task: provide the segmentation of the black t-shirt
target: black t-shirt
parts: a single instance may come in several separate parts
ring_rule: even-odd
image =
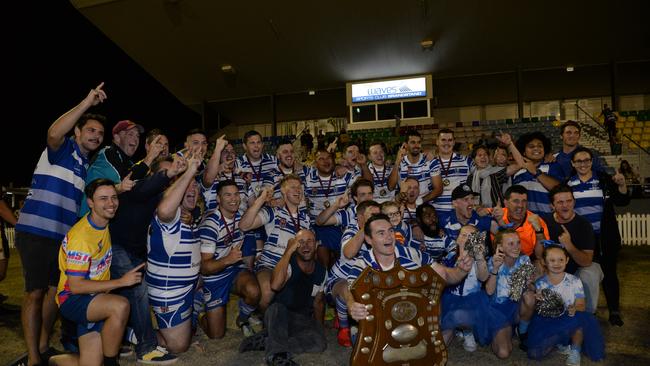
[[[590,222],[580,215],[576,214],[574,218],[570,222],[563,224],[571,236],[571,241],[577,249],[584,250],[594,250],[595,246],[595,238],[592,226]],[[561,225],[556,222],[552,214],[543,218],[547,225],[550,240],[560,244],[558,237],[564,232]],[[579,267],[575,261],[570,258],[565,271],[574,275]]]
[[[282,289],[274,295],[273,302],[283,303],[290,311],[307,315],[313,314],[313,301],[316,294],[323,291],[323,287],[326,276],[326,270],[320,263],[316,262],[313,273],[308,274],[303,272],[297,262],[295,253],[290,260],[291,275]]]

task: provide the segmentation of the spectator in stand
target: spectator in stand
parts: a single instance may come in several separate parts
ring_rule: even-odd
[[[58,252],[61,241],[70,228],[77,222],[77,214],[83,195],[89,154],[99,148],[103,140],[105,117],[86,113],[88,109],[101,103],[107,98],[102,83],[95,88],[76,106],[57,119],[50,127],[47,134],[47,146],[40,158],[34,173],[31,188],[20,214],[16,227],[16,246],[20,254],[25,282],[25,297],[22,306],[21,318],[25,340],[28,351],[28,365],[44,364],[55,351],[49,347],[49,337],[56,319],[57,307],[55,301],[56,287],[59,281]],[[75,135],[66,139],[66,134],[73,130]]]
[[[619,173],[623,175],[627,184],[629,185],[640,184],[640,182],[639,175],[635,172],[630,164],[627,160],[621,160],[619,168]]]
[[[604,118],[604,126],[607,130],[610,144],[611,149],[617,141],[617,127],[616,125],[618,118],[617,114],[609,108],[607,104],[604,104],[600,115],[598,116]],[[614,153],[612,150],[612,154]]]

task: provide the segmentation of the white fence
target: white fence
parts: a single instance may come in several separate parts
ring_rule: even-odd
[[[14,228],[7,228],[6,227],[5,232],[9,245],[10,248],[15,248],[15,233]]]
[[[649,236],[650,232],[650,214],[633,214],[627,213],[623,215],[617,215],[617,221],[622,240],[623,245],[650,245],[650,240]]]

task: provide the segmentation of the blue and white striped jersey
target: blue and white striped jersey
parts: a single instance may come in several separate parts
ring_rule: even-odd
[[[464,225],[459,222],[457,218],[455,210],[449,214],[441,224],[445,234],[453,240],[457,239],[461,229]],[[479,231],[489,231],[491,226],[492,218],[490,215],[482,216],[482,217],[475,211],[473,211],[471,216],[466,225],[472,225],[476,227]]]
[[[575,201],[575,212],[589,221],[592,225],[595,234],[600,234],[601,224],[604,208],[604,193],[600,186],[600,182],[597,176],[594,176],[586,182],[582,182],[577,175],[571,178],[567,183],[568,186],[572,188]]]
[[[254,194],[252,187],[242,178],[240,174],[234,173],[228,174],[221,173],[216,178],[212,185],[208,188],[204,187],[201,182],[200,187],[201,193],[204,199],[206,212],[212,211],[217,209],[217,190],[219,182],[230,179],[230,180],[234,180],[238,187],[241,200],[239,208],[239,212],[242,216],[248,207],[248,200],[255,195]]]
[[[431,257],[434,262],[441,262],[449,255],[455,252],[457,247],[455,241],[448,236],[445,235],[441,237],[430,237],[425,235],[424,238],[425,253],[426,253]]]
[[[328,272],[328,276],[326,282],[326,288],[331,290],[331,288],[335,281],[342,279],[347,281],[347,273],[345,267],[356,259],[349,259],[344,256],[342,252],[346,244],[358,233],[359,229],[358,227],[347,227],[342,236],[341,243],[341,254],[338,260],[334,262],[334,263]],[[364,242],[361,247],[355,258],[360,256],[369,250],[369,246]]]
[[[353,183],[355,174],[352,172],[347,172],[343,177],[339,178],[333,173],[330,177],[320,177],[316,168],[312,167],[306,177],[305,186],[305,195],[308,204],[310,216],[314,219],[325,209],[325,202],[328,201],[332,204],[340,196],[346,193],[347,188]]]
[[[47,147],[41,155],[32,177],[31,187],[26,198],[16,226],[17,231],[24,232],[61,241],[69,230],[78,220],[78,213],[83,194],[88,165],[88,160],[81,152],[75,140],[71,137],[65,139],[63,144],[55,151]]]
[[[274,186],[274,191],[273,198],[276,199],[282,198],[280,187],[280,183],[284,177],[288,174],[294,174],[298,176],[301,180],[304,187],[306,176],[309,172],[309,168],[303,165],[301,170],[295,171],[291,173],[284,173],[279,167],[279,162],[277,162],[275,166],[269,173],[264,176],[263,186]]]
[[[407,156],[404,156],[400,162],[399,169],[399,180],[404,181],[407,177],[412,177],[418,180],[419,184],[419,201],[427,194],[432,191],[433,187],[432,186],[431,179],[432,175],[440,175],[431,170],[431,165],[432,161],[428,161],[425,154],[420,154],[417,163],[412,163],[409,161]]]
[[[443,183],[443,191],[440,196],[434,199],[433,205],[437,212],[447,214],[453,210],[451,201],[451,195],[454,188],[466,181],[469,174],[472,163],[471,158],[459,154],[453,153],[450,159],[443,159],[439,157],[435,159],[431,162],[431,176],[440,175]]]
[[[513,186],[517,184],[525,187],[528,191],[527,193],[528,209],[538,215],[542,215],[551,213],[551,209],[548,194],[548,190],[526,169],[520,169],[513,177],[512,182]],[[558,180],[562,180],[562,173],[558,165],[554,163],[541,163],[538,168],[542,172]]]
[[[354,202],[350,202],[345,208],[337,210],[334,216],[336,219],[337,223],[336,225],[344,229],[348,227],[353,227],[358,228],[358,222],[356,216],[356,205]]]
[[[148,236],[148,248],[146,274],[146,279],[150,301],[157,306],[165,306],[165,303],[174,303],[184,298],[194,287],[198,279],[201,261],[200,248],[200,242],[193,227],[180,221],[181,208],[179,207],[173,220],[169,223],[162,223],[157,215],[152,219]]]
[[[373,164],[369,161],[368,166],[370,171],[373,176],[373,181],[374,187],[373,198],[376,202],[381,203],[394,200],[397,188],[392,191],[388,189],[388,179],[393,170],[393,166],[384,165],[384,167],[378,168]]]
[[[198,233],[201,244],[200,249],[201,253],[213,254],[215,259],[223,258],[229,254],[232,246],[243,245],[244,235],[239,228],[240,214],[236,213],[232,220],[225,218],[222,214],[220,210],[215,210],[207,216],[199,228]],[[205,283],[217,282],[229,276],[234,271],[238,270],[238,267],[245,268],[245,264],[241,261],[229,266],[221,272],[210,275],[203,275],[203,279]]]
[[[300,229],[305,229],[312,230],[312,221],[305,207],[299,207],[297,216],[290,214],[285,207],[271,207],[265,206],[259,211],[258,216],[264,224],[264,228],[267,234],[267,239],[264,245],[263,250],[258,263],[259,267],[274,268],[285,252],[289,239],[294,238]]]
[[[261,160],[257,162],[250,161],[246,154],[238,157],[235,163],[235,171],[238,171],[240,174],[245,173],[251,173],[251,185],[257,197],[265,181],[269,179],[268,177],[272,170],[274,170],[277,166],[277,161],[276,157],[266,153],[261,155]]]
[[[368,250],[360,253],[360,255],[353,259],[350,263],[346,264],[343,268],[346,278],[350,284],[354,282],[365,268],[369,266],[378,270],[388,270],[392,268],[382,268],[375,258],[372,250]],[[395,245],[395,251],[396,259],[399,261],[400,265],[406,269],[415,269],[425,265],[429,265],[433,263],[432,259],[425,253],[421,253],[416,249],[399,245]]]

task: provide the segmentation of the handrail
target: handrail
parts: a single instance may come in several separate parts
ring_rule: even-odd
[[[575,106],[581,111],[595,122],[601,128],[607,132],[607,129],[597,120],[585,110],[577,103],[575,103]],[[641,150],[647,154],[650,155],[650,151],[644,148],[636,141],[631,138],[630,135],[624,134],[620,134],[635,145]]]
[[[575,103],[575,106],[586,115],[593,121],[603,130],[607,133],[607,129],[594,117],[590,114],[577,103]]]
[[[620,134],[634,144],[640,149],[646,153],[646,154],[650,155],[650,151],[642,147],[641,146],[641,145],[630,137],[630,135],[624,134]]]

